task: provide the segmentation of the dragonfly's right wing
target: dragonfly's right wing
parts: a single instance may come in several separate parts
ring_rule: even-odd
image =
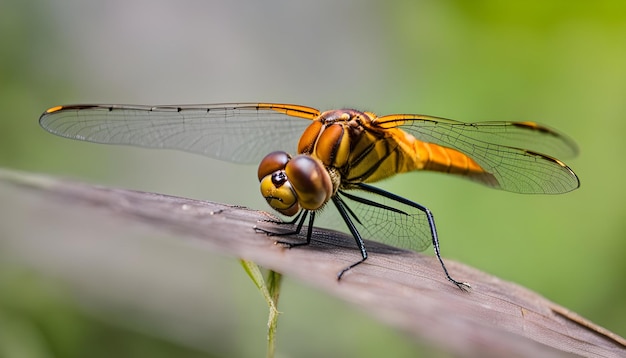
[[[44,112],[39,121],[43,128],[54,134],[73,139],[109,144],[121,144],[155,148],[176,149],[205,155],[217,159],[241,163],[256,164],[268,153],[277,150],[293,152],[297,149],[297,143],[302,132],[319,113],[317,109],[298,105],[253,103],[225,104],[170,106],[106,105],[74,105],[53,107]]]
[[[578,188],[580,184],[577,176],[566,164],[551,156],[572,157],[577,154],[578,148],[572,139],[556,131],[533,122],[490,122],[468,123],[424,115],[400,114],[384,116],[376,119],[375,125],[381,128],[399,128],[413,135],[416,139],[454,149],[468,156],[479,164],[483,170],[490,175],[483,178],[495,178],[497,183],[490,179],[478,181],[493,187],[519,193],[542,193],[549,194],[564,193]]]

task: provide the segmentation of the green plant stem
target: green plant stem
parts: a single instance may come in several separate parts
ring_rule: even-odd
[[[280,295],[280,290],[282,278],[282,274],[269,270],[267,280],[264,279],[259,267],[254,262],[241,259],[240,261],[244,269],[262,294],[266,301],[269,307],[268,328],[268,335],[267,358],[273,358],[275,353],[275,345],[277,325],[279,312],[277,309],[278,300]]]

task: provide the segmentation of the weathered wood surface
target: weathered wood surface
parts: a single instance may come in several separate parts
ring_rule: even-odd
[[[359,306],[382,321],[457,356],[506,357],[555,357],[576,355],[602,357],[626,357],[626,340],[596,325],[529,290],[447,259],[446,264],[456,277],[472,284],[471,292],[464,292],[445,280],[436,258],[393,248],[374,242],[366,242],[370,255],[366,262],[346,274],[340,282],[336,280],[337,272],[360,257],[352,238],[342,233],[315,229],[311,246],[288,249],[274,244],[274,238],[255,232],[255,226],[273,230],[287,230],[291,228],[263,221],[273,217],[265,213],[223,204],[143,192],[101,187],[4,170],[0,170],[0,187],[19,192],[21,198],[36,197],[39,204],[61,209],[67,205],[94,213],[125,224],[147,225],[176,237],[199,240],[202,247],[235,257],[255,261],[260,265],[299,280]]]

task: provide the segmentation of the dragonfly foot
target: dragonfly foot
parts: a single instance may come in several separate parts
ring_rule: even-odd
[[[265,223],[269,223],[278,225],[291,224],[291,222],[287,222],[279,219],[263,219],[258,221]]]
[[[341,279],[345,273],[366,260],[366,258],[364,258],[359,261],[343,269],[338,273],[337,278],[338,281],[341,280]]]
[[[300,246],[304,246],[309,244],[308,242],[304,242],[294,243],[283,241],[275,241],[275,245],[281,245],[285,247],[290,249],[294,247]]]
[[[462,282],[454,280],[455,279],[450,279],[451,282],[455,284],[458,288],[465,292],[467,292],[471,291],[472,287],[469,283]]]
[[[270,231],[265,229],[260,228],[255,226],[254,228],[255,232],[259,233],[263,233],[267,235],[268,236],[272,236],[276,234],[276,233]]]
[[[292,248],[292,244],[288,242],[282,241],[275,241],[274,244],[276,245],[280,245],[284,247],[289,248],[289,249]]]
[[[282,232],[276,232],[257,227],[255,225],[254,230],[258,233],[262,233],[267,235],[268,236],[283,236],[296,235],[299,233],[294,231]],[[282,241],[278,241],[276,242],[283,243]]]

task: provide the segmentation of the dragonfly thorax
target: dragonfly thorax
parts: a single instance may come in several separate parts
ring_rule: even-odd
[[[363,130],[362,122],[372,120],[366,113],[354,110],[344,109],[346,110],[336,110],[324,112],[311,123],[306,129],[302,135],[298,144],[298,153],[311,155],[317,158],[327,167],[344,168],[349,162],[352,147],[356,138],[358,138]]]
[[[292,158],[288,153],[281,151],[269,153],[261,162],[258,169],[258,177],[262,194],[270,206],[284,215],[293,216],[302,209],[309,210],[317,210],[324,206],[334,194],[339,186],[339,178],[334,170],[329,171],[320,160],[310,155],[302,154]]]

